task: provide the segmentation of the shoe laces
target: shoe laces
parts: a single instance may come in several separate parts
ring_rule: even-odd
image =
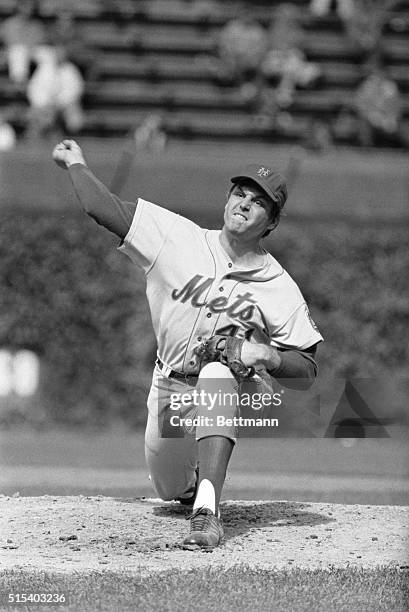
[[[214,514],[211,510],[205,507],[201,507],[193,511],[192,514],[187,517],[186,516],[187,520],[191,519],[191,531],[207,531],[210,526],[212,526],[212,518],[214,518]]]

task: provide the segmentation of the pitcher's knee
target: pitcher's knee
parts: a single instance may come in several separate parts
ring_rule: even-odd
[[[170,501],[175,499],[184,493],[184,486],[178,486],[174,483],[170,483],[159,479],[154,479],[151,475],[151,481],[154,488],[158,496],[164,501]]]

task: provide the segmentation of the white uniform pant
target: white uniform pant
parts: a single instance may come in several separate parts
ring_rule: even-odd
[[[145,456],[152,484],[160,497],[165,500],[172,500],[182,495],[194,486],[196,478],[195,471],[198,461],[198,439],[215,435],[226,437],[235,442],[237,435],[236,427],[228,425],[215,425],[218,415],[230,419],[238,414],[238,383],[228,368],[220,363],[209,363],[202,369],[199,377],[182,380],[164,377],[157,366],[154,370],[152,384],[148,400],[148,418],[145,436]],[[188,397],[194,390],[222,398],[211,407],[208,402],[193,403],[188,401]],[[182,418],[199,419],[197,426],[187,424],[179,425]],[[186,405],[175,410],[178,397],[187,399]]]

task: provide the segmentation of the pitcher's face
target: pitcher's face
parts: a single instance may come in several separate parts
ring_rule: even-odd
[[[253,182],[249,181],[240,184],[236,184],[229,195],[224,214],[224,225],[226,230],[230,233],[237,236],[242,236],[247,241],[252,239],[258,240],[264,235],[266,231],[275,228],[275,222],[273,218],[274,210],[274,204],[267,194]]]

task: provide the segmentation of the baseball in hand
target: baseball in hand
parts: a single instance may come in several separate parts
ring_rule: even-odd
[[[52,156],[57,165],[65,169],[74,164],[78,163],[86,165],[86,163],[80,146],[74,140],[70,140],[66,139],[61,142],[55,146]]]

